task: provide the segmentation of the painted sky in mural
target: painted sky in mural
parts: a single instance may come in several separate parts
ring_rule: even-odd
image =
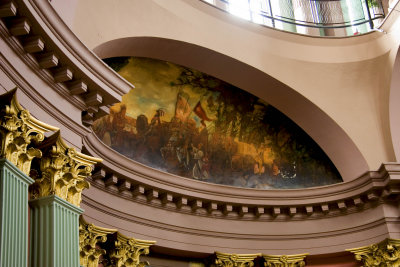
[[[168,62],[146,58],[127,57],[106,59],[105,62],[136,87],[124,96],[122,102],[112,107],[109,115],[95,121],[93,128],[98,137],[106,144],[125,156],[154,168],[185,177],[207,182],[242,187],[263,189],[300,188],[325,185],[341,182],[341,177],[329,159],[313,140],[300,128],[282,113],[264,101],[238,88],[203,73]]]

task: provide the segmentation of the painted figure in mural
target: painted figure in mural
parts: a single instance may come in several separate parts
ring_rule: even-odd
[[[148,59],[130,58],[121,67],[121,74],[131,72],[136,74],[125,77],[136,85],[136,89],[123,98],[123,102],[111,108],[110,114],[94,122],[93,129],[102,141],[127,157],[155,168],[182,176],[204,181],[228,185],[261,189],[284,188],[298,188],[329,184],[341,181],[340,175],[322,150],[296,125],[287,117],[270,105],[248,93],[203,73],[166,62]]]
[[[202,149],[203,149],[203,144],[201,143],[200,142],[196,148],[192,143],[192,150],[194,162],[194,165],[192,173],[193,178],[200,180],[205,180],[209,179],[208,167],[209,167],[208,159],[204,153]]]

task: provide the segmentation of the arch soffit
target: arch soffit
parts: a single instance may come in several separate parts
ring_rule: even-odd
[[[129,56],[145,57],[168,61],[195,69],[220,79],[251,93],[269,103],[278,109],[291,119],[310,135],[325,152],[332,161],[342,176],[344,181],[352,180],[369,170],[367,162],[355,144],[339,125],[322,110],[295,90],[267,74],[247,64],[204,47],[189,43],[175,40],[155,37],[128,37],[109,41],[98,46],[93,51],[101,58]]]
[[[392,141],[394,151],[396,159],[396,161],[400,161],[400,116],[399,118],[400,110],[400,105],[397,103],[400,98],[400,74],[399,76],[400,70],[400,47],[397,51],[394,62],[390,87],[389,106],[389,112],[390,130]]]

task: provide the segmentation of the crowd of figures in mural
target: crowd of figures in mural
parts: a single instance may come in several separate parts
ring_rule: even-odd
[[[98,137],[107,145],[133,160],[157,169],[181,176],[219,184],[262,189],[289,188],[300,188],[330,184],[342,181],[336,169],[329,159],[313,140],[300,128],[287,117],[272,106],[256,97],[238,88],[203,73],[167,62],[144,58],[113,58],[106,60],[108,64],[137,87],[123,97],[123,101],[111,108],[110,115],[95,121],[93,128]]]

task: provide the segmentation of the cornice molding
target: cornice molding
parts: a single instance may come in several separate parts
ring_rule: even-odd
[[[164,222],[140,217],[117,209],[111,205],[107,206],[108,203],[104,203],[87,196],[84,191],[82,195],[82,204],[89,209],[94,210],[102,214],[106,214],[114,219],[148,227],[152,229],[172,232],[179,234],[194,236],[199,236],[209,238],[226,238],[235,242],[239,240],[260,241],[286,241],[290,242],[298,240],[303,241],[309,241],[315,239],[321,239],[338,238],[352,234],[367,231],[371,231],[380,227],[385,227],[390,219],[384,218],[366,222],[361,225],[356,226],[352,225],[339,230],[335,230],[322,232],[317,232],[304,234],[300,233],[288,235],[282,234],[254,234],[242,232],[238,233],[221,229],[218,231],[209,231],[190,225],[184,227]],[[226,216],[222,218],[227,220],[231,219],[236,222],[238,221],[238,217],[230,217]],[[265,220],[267,222],[278,221],[283,223],[288,221],[271,220],[273,218],[269,217],[270,220]],[[381,235],[377,235],[372,237],[374,238],[381,239],[386,237]],[[319,248],[330,247],[332,244],[326,244],[324,245],[320,245]],[[222,219],[217,216],[212,216],[211,219]],[[199,216],[198,214],[190,213],[186,215]],[[240,222],[247,223],[247,221],[239,220]],[[254,222],[254,218],[247,220]],[[264,222],[263,217],[259,220]],[[360,241],[364,242],[364,240],[356,240]],[[101,220],[99,217],[97,220]]]
[[[56,118],[62,125],[73,132],[83,136],[90,133],[90,129],[84,126],[78,121],[74,120],[67,114],[57,108],[55,104],[51,102],[47,99],[42,97],[41,93],[34,89],[31,84],[27,81],[25,77],[18,72],[7,60],[3,55],[0,55],[0,68],[8,74],[10,78],[14,81],[20,92],[22,92],[34,103],[38,106],[45,112],[52,115],[52,117]],[[0,32],[1,35],[1,29]]]
[[[258,219],[267,217],[274,220],[301,220],[339,216],[362,211],[386,202],[398,201],[399,187],[400,163],[385,163],[376,171],[368,172],[352,181],[327,186],[310,188],[285,190],[262,190],[234,187],[202,182],[166,173],[133,161],[118,153],[104,144],[93,133],[85,137],[83,141],[86,153],[104,159],[90,179],[92,185],[108,193],[143,204],[165,209],[205,216],[220,216],[224,218]]]
[[[5,1],[2,5],[2,13],[0,13],[0,36],[14,51],[26,65],[30,67],[34,73],[42,79],[61,96],[83,112],[82,122],[85,126],[89,126],[95,118],[100,117],[108,113],[110,105],[120,101],[123,94],[127,93],[133,86],[106,65],[78,39],[62,20],[46,0],[31,1],[26,0]],[[44,100],[47,96],[41,96]]]

